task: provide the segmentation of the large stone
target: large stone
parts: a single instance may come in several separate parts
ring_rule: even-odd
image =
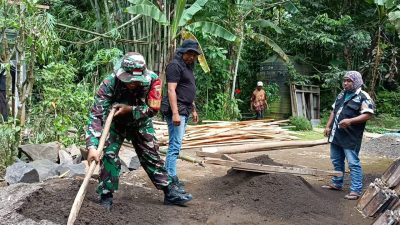
[[[5,179],[8,184],[25,183],[30,183],[39,182],[39,175],[38,171],[29,164],[21,161],[17,162],[10,166],[6,168],[6,174]]]
[[[43,159],[47,159],[52,161],[53,162],[57,162],[58,160],[58,153],[62,145],[58,142],[50,142],[52,143],[40,144],[31,144],[23,145],[19,146],[19,151],[24,153],[29,159],[33,161]]]
[[[121,147],[119,154],[119,156],[124,167],[125,165],[130,171],[135,170],[137,170],[141,166],[137,155],[135,151],[130,150],[129,148]]]
[[[58,176],[57,167],[58,169],[59,165],[47,159],[44,159],[40,160],[36,160],[28,164],[30,165],[35,169],[38,171],[39,176],[39,180],[42,181],[55,176]]]
[[[64,176],[69,177],[78,177],[76,176],[84,177],[85,175],[85,169],[86,167],[84,163],[82,162],[78,164],[61,164],[57,169],[58,174],[61,175],[62,175],[68,171],[68,173]]]
[[[72,156],[65,150],[60,150],[58,154],[59,154],[59,158],[60,164],[74,164]]]
[[[77,164],[81,163],[82,159],[82,156],[80,148],[79,148],[74,144],[72,145],[67,148],[66,149],[67,152],[69,152],[73,160],[74,165],[75,164]],[[60,163],[61,165],[61,162]]]

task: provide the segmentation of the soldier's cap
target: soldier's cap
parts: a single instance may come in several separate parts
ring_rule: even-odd
[[[117,70],[116,75],[118,79],[125,83],[131,83],[137,81],[141,82],[145,82],[147,81],[143,75],[144,75],[146,69],[146,65],[144,57],[140,54],[135,52],[128,52],[122,59],[121,64],[121,68]]]
[[[182,45],[178,48],[177,47],[177,51],[181,53],[185,53],[189,51],[192,51],[199,55],[201,55],[202,54],[200,50],[199,49],[199,45],[197,41],[191,39],[187,39],[183,41]]]

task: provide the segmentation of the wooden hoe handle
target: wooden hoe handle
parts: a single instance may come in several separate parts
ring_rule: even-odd
[[[77,194],[71,209],[68,220],[67,225],[73,225],[77,217],[86,193],[88,184],[91,177],[97,165],[97,163],[94,159],[91,163],[79,190]],[[99,143],[98,150],[101,157],[102,153],[104,147],[105,141],[108,135],[112,120],[116,110],[115,108],[112,108],[107,118],[101,137]]]

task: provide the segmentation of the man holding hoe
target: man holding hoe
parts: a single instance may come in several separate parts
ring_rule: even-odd
[[[164,163],[159,154],[159,146],[156,141],[155,134],[151,117],[155,115],[160,108],[161,94],[161,81],[155,73],[146,69],[144,57],[138,53],[130,52],[123,57],[120,68],[112,74],[105,78],[95,96],[95,101],[90,113],[86,141],[88,152],[88,159],[89,163],[93,160],[100,162],[101,168],[97,192],[100,196],[100,204],[111,211],[114,191],[118,190],[118,186],[121,163],[118,154],[124,139],[131,140],[142,166],[157,189],[161,190],[165,193],[164,204],[182,205],[191,200],[192,198],[191,194],[183,194],[178,192],[165,168]],[[97,148],[99,144],[99,140],[106,118],[112,107],[116,109],[115,116],[111,125],[109,135],[105,142],[104,155],[101,159]]]

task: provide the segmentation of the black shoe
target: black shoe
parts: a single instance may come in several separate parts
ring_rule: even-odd
[[[109,194],[101,194],[100,197],[100,205],[107,209],[109,211],[111,211],[113,202],[113,197],[112,193],[107,193]]]
[[[177,176],[173,176],[172,178],[173,182],[175,182],[178,186],[183,187],[186,185],[180,180],[179,179]]]
[[[166,205],[174,205],[185,206],[183,205],[191,200],[192,200],[192,195],[187,193],[185,194],[179,193],[176,188],[172,187],[175,185],[170,185],[165,192],[164,203]]]
[[[179,180],[177,176],[170,177],[172,178],[172,184],[174,189],[178,192],[182,194],[186,194],[186,191],[184,189],[184,184],[181,182]]]

